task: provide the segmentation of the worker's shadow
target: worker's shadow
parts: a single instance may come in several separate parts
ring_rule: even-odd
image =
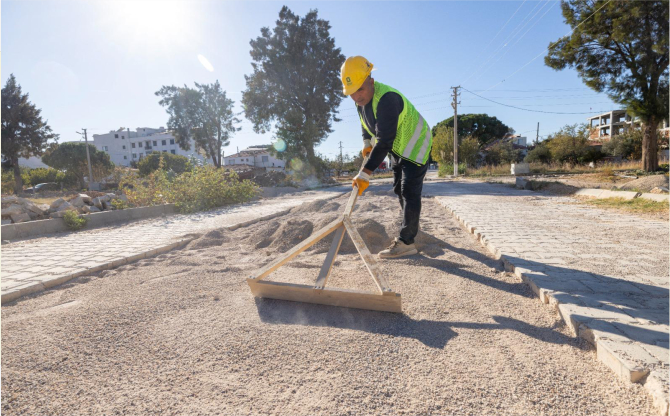
[[[513,318],[498,316],[491,316],[495,323],[474,323],[424,320],[415,320],[404,314],[371,311],[269,299],[255,298],[256,305],[261,322],[272,324],[297,325],[340,328],[398,337],[413,338],[432,348],[443,349],[450,340],[459,334],[453,329],[461,328],[479,330],[513,330],[543,341],[552,343],[569,344],[580,347],[580,343],[574,339],[564,335],[551,327],[538,327]]]

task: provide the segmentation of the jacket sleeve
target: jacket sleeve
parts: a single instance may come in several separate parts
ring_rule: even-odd
[[[404,104],[401,96],[394,92],[387,92],[380,100],[378,104],[377,111],[376,126],[375,126],[377,141],[370,155],[369,161],[364,167],[369,170],[374,171],[383,161],[392,149],[396,135],[399,116],[403,110]]]

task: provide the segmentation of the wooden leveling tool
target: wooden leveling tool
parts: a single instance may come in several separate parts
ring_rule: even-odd
[[[360,235],[352,223],[350,217],[358,196],[358,188],[353,188],[342,216],[314,233],[308,238],[286,253],[274,262],[264,267],[254,276],[246,279],[254,296],[259,297],[353,308],[391,312],[402,312],[400,294],[393,292],[385,278],[381,276],[380,268]],[[366,267],[377,286],[378,293],[325,287],[346,230],[351,238]],[[335,233],[332,243],[313,287],[309,285],[263,281],[268,275],[313,245],[333,232]]]

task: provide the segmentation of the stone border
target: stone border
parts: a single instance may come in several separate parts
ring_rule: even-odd
[[[109,225],[115,223],[150,218],[163,215],[171,215],[177,212],[174,203],[154,206],[124,209],[93,213],[86,215],[88,221],[86,229],[96,228]],[[13,224],[2,225],[0,229],[2,240],[12,240],[36,237],[47,234],[70,231],[62,218],[54,218],[54,219],[31,221]]]
[[[638,365],[633,358],[640,353],[649,355],[637,345],[616,343],[607,335],[611,332],[601,326],[611,325],[603,321],[598,321],[594,323],[584,320],[582,316],[569,309],[569,304],[561,303],[559,298],[568,294],[542,288],[540,283],[535,280],[532,276],[539,276],[532,270],[525,268],[523,264],[517,266],[481,233],[442,201],[438,199],[438,203],[446,210],[471,234],[497,259],[503,262],[506,271],[512,272],[520,279],[527,284],[543,303],[553,306],[558,314],[574,335],[586,340],[589,344],[596,348],[597,358],[623,379],[635,383],[641,383],[648,392],[652,398],[654,406],[661,416],[668,416],[670,408],[670,403],[663,390],[664,378],[659,371],[651,371]]]

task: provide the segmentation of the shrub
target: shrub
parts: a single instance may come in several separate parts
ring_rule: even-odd
[[[187,157],[179,155],[175,155],[165,152],[158,153],[157,151],[139,161],[138,165],[139,171],[142,176],[146,176],[155,171],[161,167],[161,158],[163,165],[162,169],[171,170],[176,173],[179,174],[192,170],[192,165]]]
[[[111,200],[111,206],[116,210],[120,210],[128,208],[129,206],[127,202],[121,199],[116,198]]]
[[[65,223],[68,229],[75,231],[81,229],[87,225],[88,219],[79,215],[76,211],[70,211],[66,211],[63,217]]]
[[[530,150],[524,159],[525,162],[530,163],[539,162],[548,164],[552,159],[551,150],[544,144],[538,144],[534,149]]]
[[[453,163],[451,164],[442,163],[438,165],[438,175],[439,177],[443,177],[447,175],[453,175],[454,167]],[[466,164],[464,163],[459,163],[458,171],[460,175],[462,175],[466,173]]]
[[[120,183],[120,187],[124,189],[130,204],[134,206],[148,206],[169,203],[174,203],[180,212],[193,212],[201,210],[206,210],[225,205],[247,201],[257,196],[259,191],[259,187],[249,180],[240,181],[238,176],[235,172],[216,168],[210,165],[196,168],[192,171],[177,175],[160,169],[151,173],[145,178],[140,177],[136,174],[129,175]]]
[[[15,182],[14,179],[14,175],[12,171],[3,171],[0,181],[1,181],[1,192],[3,195],[12,194],[14,193],[14,186]]]

